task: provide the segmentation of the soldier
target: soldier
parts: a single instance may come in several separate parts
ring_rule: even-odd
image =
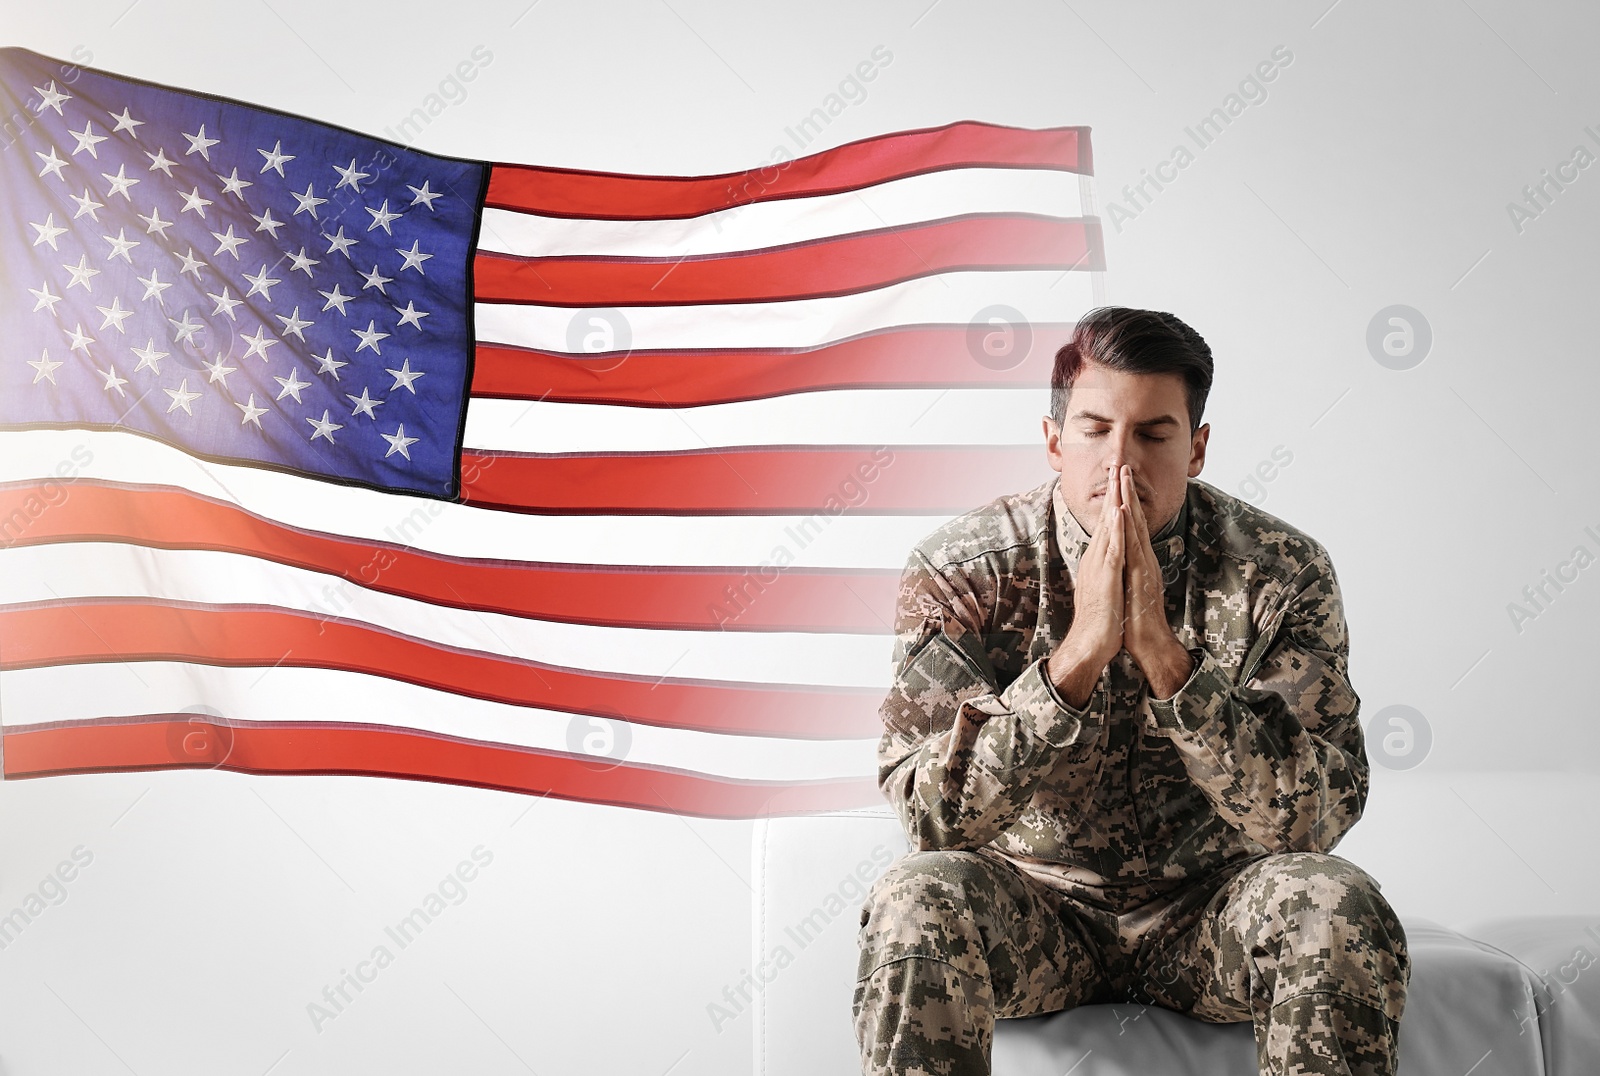
[[[938,528],[911,551],[899,586],[893,685],[881,708],[878,779],[913,847],[875,883],[861,910],[854,1020],[866,1075],[987,1076],[995,1019],[1047,1013],[1087,1003],[1154,1003],[1211,1023],[1252,1020],[1262,1074],[1393,1074],[1410,963],[1402,927],[1371,876],[1331,851],[1364,810],[1369,776],[1338,581],[1325,548],[1287,523],[1199,479],[1210,427],[1199,423],[1212,378],[1211,350],[1193,329],[1169,313],[1113,307],[1087,313],[1055,360],[1044,447],[1056,476],[1030,491],[1001,497]]]

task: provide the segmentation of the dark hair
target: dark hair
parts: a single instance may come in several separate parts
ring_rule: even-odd
[[[1212,352],[1201,336],[1192,328],[1169,312],[1109,306],[1090,310],[1077,322],[1071,340],[1057,351],[1051,381],[1051,417],[1059,427],[1064,423],[1071,387],[1087,361],[1109,368],[1132,373],[1181,373],[1185,382],[1191,434],[1198,429],[1213,376]]]

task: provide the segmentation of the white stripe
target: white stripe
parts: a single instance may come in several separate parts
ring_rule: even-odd
[[[1037,444],[1041,460],[1044,452],[1041,419],[1049,410],[1049,388],[1023,389],[834,390],[791,394],[767,399],[674,409],[475,398],[469,405],[464,437],[467,448],[495,451],[551,452],[681,450],[771,443],[780,435],[792,444],[949,445]]]
[[[912,325],[968,324],[995,305],[1015,309],[1028,323],[1072,323],[1094,303],[1092,278],[1101,274],[1087,271],[1026,270],[942,273],[847,296],[774,302],[626,307],[615,310],[495,303],[475,304],[476,331],[479,342],[566,352],[730,348],[808,348],[875,331]],[[615,366],[615,357],[604,359],[607,369]]]
[[[77,542],[0,550],[0,605],[104,597],[151,598],[210,604],[237,604],[308,612],[320,619],[356,621],[445,646],[602,673],[761,683],[790,683],[888,688],[892,639],[889,635],[863,635],[643,629],[561,623],[449,607],[368,589],[325,574],[242,555],[205,550],[167,550],[113,543]],[[886,623],[893,620],[893,608],[880,610]]]
[[[390,725],[492,742],[579,753],[585,736],[613,745],[603,754],[616,758],[624,737],[628,739],[624,761],[746,779],[789,780],[873,775],[876,740],[808,741],[684,731],[485,701],[357,673],[295,668],[219,668],[171,662],[63,666],[7,672],[0,694],[7,732],[38,723],[160,713],[216,713],[232,723],[298,720]]]
[[[621,221],[557,218],[493,208],[485,208],[479,246],[486,251],[522,256],[596,255],[642,257],[678,257],[746,251],[976,213],[1030,213],[1060,218],[1085,216],[1078,174],[1036,169],[966,168],[901,178],[859,191],[767,201],[676,220]]]
[[[70,479],[79,477],[180,487],[307,530],[407,546],[448,556],[585,564],[717,566],[746,567],[788,561],[797,566],[901,569],[912,546],[952,515],[867,515],[846,510],[839,514],[698,517],[658,516],[533,515],[507,512],[342,486],[251,467],[208,463],[149,438],[122,432],[44,430],[0,433],[0,481],[53,479],[57,483],[45,492],[55,500],[72,495]],[[15,539],[28,525],[0,519],[0,539]],[[858,497],[844,489],[842,499],[848,505],[870,506],[870,485]]]

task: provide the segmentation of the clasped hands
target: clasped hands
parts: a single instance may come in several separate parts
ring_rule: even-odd
[[[1046,670],[1065,700],[1077,709],[1085,705],[1107,663],[1125,648],[1144,674],[1154,698],[1169,699],[1192,674],[1192,657],[1172,632],[1166,618],[1163,575],[1151,542],[1148,523],[1133,485],[1131,466],[1107,465],[1107,485],[1096,530],[1080,560],[1075,583],[1073,621],[1065,638],[1051,655]]]

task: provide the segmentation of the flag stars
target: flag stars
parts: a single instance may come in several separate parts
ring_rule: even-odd
[[[374,407],[382,405],[385,401],[371,399],[368,390],[365,386],[360,396],[346,393],[347,398],[353,403],[352,416],[364,414],[375,420]]]
[[[380,209],[376,210],[369,208],[365,210],[374,218],[368,228],[368,232],[378,227],[382,227],[387,234],[392,234],[390,223],[402,214],[393,213],[388,210],[388,200],[385,198]]]
[[[336,236],[329,236],[324,233],[323,238],[330,243],[327,253],[331,254],[336,252],[344,254],[349,261],[351,259],[347,249],[360,241],[345,236],[343,225]]]
[[[122,323],[134,313],[133,308],[124,309],[120,307],[120,297],[114,296],[111,306],[97,306],[97,310],[103,315],[103,320],[99,328],[103,330],[109,327],[113,327],[120,333],[126,332]]]
[[[172,169],[176,162],[166,157],[163,148],[159,147],[154,154],[145,151],[145,155],[151,162],[148,171],[162,171],[167,178],[172,179]]]
[[[170,413],[181,407],[185,414],[192,416],[191,403],[201,395],[200,392],[187,390],[187,379],[182,380],[178,389],[163,389],[172,398],[166,413]]]
[[[54,224],[53,213],[47,215],[47,220],[42,224],[29,222],[29,226],[37,231],[37,236],[32,245],[37,246],[43,243],[48,243],[53,251],[57,249],[57,239],[60,235],[65,234],[68,229]]]
[[[339,378],[338,370],[349,362],[336,360],[330,346],[323,355],[312,355],[319,363],[317,374],[327,373],[332,375],[337,382]]]
[[[237,321],[234,311],[237,306],[242,304],[243,300],[231,298],[230,289],[225,286],[220,294],[212,293],[207,293],[207,297],[211,299],[217,304],[211,315],[224,314],[232,321]]]
[[[424,183],[420,188],[408,184],[407,189],[412,192],[415,196],[410,205],[414,206],[420,204],[426,205],[431,213],[434,209],[432,202],[442,195],[438,192],[430,192],[429,183],[426,179]]]
[[[341,178],[334,190],[349,186],[355,193],[360,194],[359,182],[371,178],[370,174],[357,171],[355,158],[352,158],[348,168],[344,168],[337,165],[333,165],[334,170],[340,174]]]
[[[44,349],[39,360],[32,360],[27,363],[36,370],[32,384],[37,384],[42,380],[47,380],[52,386],[56,384],[54,371],[63,365],[62,361],[49,359],[48,349]]]
[[[107,111],[108,116],[115,120],[116,124],[112,132],[114,134],[127,130],[136,140],[138,137],[136,127],[144,125],[145,121],[134,120],[131,116],[131,108],[126,105],[121,115]]]
[[[87,255],[83,255],[76,266],[65,263],[61,264],[72,276],[72,280],[67,286],[68,292],[73,287],[81,285],[86,291],[92,292],[89,281],[94,276],[100,275],[101,270],[89,268],[87,261]]]
[[[272,216],[269,208],[261,215],[250,214],[257,223],[256,232],[267,231],[274,242],[277,237],[277,230],[284,226],[284,222],[277,221]]]
[[[325,311],[333,307],[337,306],[342,316],[349,316],[345,306],[355,297],[344,295],[341,291],[337,283],[331,291],[318,291],[327,300],[322,310]]]
[[[270,303],[271,299],[270,288],[282,282],[280,279],[268,277],[268,268],[263,264],[258,274],[254,275],[247,273],[243,274],[245,280],[249,281],[251,285],[246,298],[259,294],[263,295]]]
[[[226,376],[236,370],[236,368],[225,365],[222,356],[218,356],[213,362],[202,362],[202,366],[206,369],[208,377],[208,383],[222,382],[224,389],[226,389]]]
[[[385,284],[392,282],[393,278],[388,278],[381,275],[375,262],[372,271],[368,274],[363,274],[364,284],[362,290],[377,288],[381,294],[386,294]]]
[[[369,318],[369,325],[366,330],[352,329],[351,332],[359,338],[361,342],[356,349],[357,353],[369,347],[377,354],[382,354],[377,342],[388,337],[389,333],[382,332],[375,330],[375,320]]]
[[[179,254],[175,251],[171,252],[182,261],[180,275],[186,273],[192,274],[198,283],[201,279],[200,269],[203,263],[194,256],[192,247],[190,247],[186,254]]]
[[[126,392],[123,386],[129,383],[127,379],[122,378],[116,373],[114,365],[110,365],[107,370],[100,370],[96,367],[95,372],[104,379],[103,390],[108,392],[114,391],[121,396],[126,396]]]
[[[291,191],[291,196],[295,198],[298,204],[296,209],[292,215],[298,215],[302,212],[308,212],[313,219],[317,218],[316,207],[327,202],[326,198],[319,198],[314,195],[314,184],[309,183],[304,194]]]
[[[226,233],[210,232],[218,242],[219,246],[212,257],[220,257],[224,250],[237,261],[238,257],[237,248],[241,245],[250,241],[247,236],[236,236],[234,232],[234,225],[230,222]]]
[[[430,312],[420,311],[415,308],[413,301],[408,300],[407,306],[403,308],[397,306],[393,307],[401,316],[397,327],[410,324],[420,331],[421,326],[420,318],[430,316]]]
[[[415,395],[414,382],[422,376],[425,376],[425,372],[412,370],[409,365],[409,358],[406,358],[399,370],[389,369],[385,371],[395,379],[390,391],[392,392],[403,388]]]
[[[190,320],[188,308],[186,308],[181,321],[175,319],[167,318],[176,332],[175,343],[191,343],[194,335],[204,328],[204,323]]]
[[[98,155],[97,146],[99,142],[107,140],[107,136],[94,135],[92,122],[87,121],[83,132],[68,131],[77,142],[77,146],[72,152],[73,157],[82,152],[87,151],[91,157],[97,159]]]
[[[114,176],[108,173],[100,173],[110,186],[108,193],[108,198],[120,194],[127,201],[131,202],[131,196],[128,192],[129,188],[140,183],[140,179],[127,177],[125,173],[126,165],[120,164],[118,173]]]
[[[240,425],[253,424],[259,431],[261,427],[260,416],[267,413],[268,409],[255,405],[253,392],[246,403],[235,402],[234,406],[238,407],[243,413]]]
[[[333,423],[329,420],[330,410],[326,408],[321,420],[310,418],[305,420],[313,426],[314,431],[309,438],[313,441],[320,437],[324,437],[330,444],[334,444],[333,432],[343,428],[342,424]]]
[[[265,325],[259,327],[255,336],[242,336],[250,345],[242,357],[247,360],[252,354],[258,354],[264,363],[270,361],[267,352],[270,347],[275,345],[281,341],[268,337]]]
[[[200,196],[197,185],[190,193],[180,195],[185,203],[180,213],[194,211],[203,219],[205,218],[205,207],[213,204],[212,200]]]
[[[408,250],[400,248],[395,248],[396,252],[402,255],[404,263],[399,271],[403,272],[408,269],[415,269],[421,275],[425,275],[422,266],[423,262],[433,257],[433,255],[419,252],[420,241],[414,241],[412,248]]]
[[[57,90],[55,81],[52,80],[49,84],[48,88],[32,87],[40,96],[42,100],[35,110],[37,114],[42,114],[46,107],[51,108],[60,116],[65,117],[61,106],[64,102],[74,99],[72,95],[68,95]]]
[[[273,377],[280,384],[281,390],[276,399],[280,401],[287,396],[292,396],[296,403],[303,403],[301,392],[313,383],[298,380],[298,373],[297,369],[292,369],[289,378]]]
[[[70,330],[67,334],[71,339],[69,345],[69,351],[84,351],[86,355],[88,351],[88,345],[96,342],[82,330],[81,322],[76,325],[75,330]]]
[[[130,349],[140,360],[136,366],[134,372],[148,368],[156,375],[160,374],[159,363],[161,359],[168,357],[168,352],[157,351],[152,337],[144,348],[135,347]]]
[[[70,195],[68,196],[79,205],[72,219],[77,219],[86,214],[98,224],[97,210],[104,207],[103,203],[95,201],[90,190],[86,186],[83,196]]]
[[[52,174],[63,182],[65,181],[62,171],[70,162],[57,156],[55,152],[56,147],[52,146],[48,154],[34,151],[37,157],[44,163],[44,167],[38,174],[39,178],[43,178],[47,174]]]
[[[35,298],[36,302],[32,312],[37,312],[41,309],[48,307],[49,313],[53,316],[55,312],[55,305],[60,302],[62,297],[54,294],[48,289],[48,281],[45,281],[40,289],[28,289]]]
[[[145,222],[147,226],[147,234],[159,234],[163,241],[167,240],[166,229],[172,227],[174,222],[163,220],[159,213],[159,207],[153,207],[150,216],[137,215],[141,221]]]
[[[158,270],[153,268],[149,278],[136,277],[139,283],[143,285],[145,290],[140,300],[156,299],[160,305],[164,307],[164,291],[172,286],[172,282],[160,282],[158,274]]]
[[[229,177],[224,177],[217,173],[217,178],[222,182],[223,193],[235,195],[242,203],[244,200],[243,189],[254,184],[250,181],[241,179],[238,174],[238,168],[234,167]]]
[[[286,178],[283,169],[284,164],[295,159],[294,155],[286,155],[281,153],[281,140],[276,142],[272,151],[258,149],[257,152],[261,154],[265,160],[261,170],[262,175],[270,169],[276,172],[282,178]]]
[[[303,245],[297,254],[289,255],[291,262],[291,271],[304,271],[309,278],[313,277],[311,266],[320,264],[320,260],[311,258],[306,254],[306,249]]]
[[[303,329],[313,325],[313,321],[301,319],[298,314],[299,309],[296,305],[292,314],[286,317],[282,315],[272,315],[283,323],[283,335],[293,335],[303,342],[305,339]]]
[[[189,149],[185,151],[185,156],[198,153],[209,163],[209,148],[219,143],[219,139],[207,138],[205,132],[205,125],[202,123],[197,134],[191,135],[183,132],[183,137],[187,139],[190,144]]]
[[[391,445],[385,455],[386,459],[398,451],[405,459],[410,460],[409,447],[418,442],[418,438],[406,436],[403,423],[401,423],[393,434],[379,434]]]
[[[119,228],[118,236],[114,238],[108,235],[103,235],[102,238],[111,245],[111,249],[107,256],[107,262],[119,257],[131,266],[132,264],[130,252],[134,247],[141,245],[139,241],[126,239],[125,229]]]

